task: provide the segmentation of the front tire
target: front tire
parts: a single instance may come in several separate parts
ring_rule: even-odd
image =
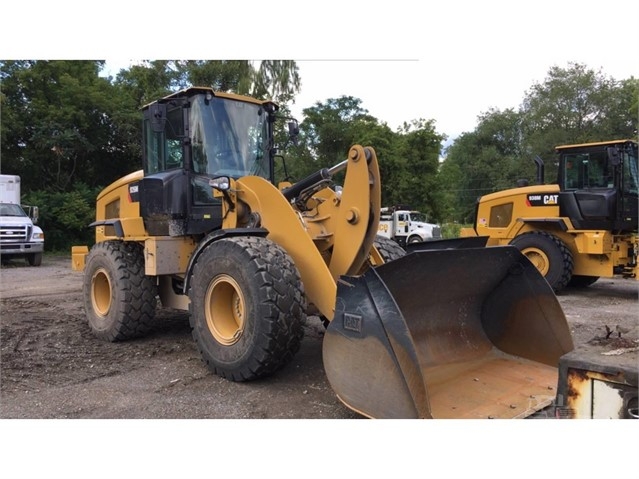
[[[201,253],[193,267],[188,295],[190,299],[190,322],[193,336],[205,362],[211,371],[220,376],[235,381],[246,381],[272,374],[290,361],[300,348],[305,320],[306,300],[299,274],[290,256],[280,247],[267,238],[247,237],[223,238],[212,243]]]
[[[572,255],[566,245],[558,237],[546,232],[540,231],[538,232],[531,232],[520,235],[513,239],[510,244],[516,247],[525,255],[544,277],[556,293],[562,290],[569,284],[574,266]]]
[[[395,241],[389,238],[379,235],[377,235],[374,241],[374,245],[377,249],[385,263],[395,260],[406,255],[406,251]]]
[[[42,258],[43,254],[41,253],[32,253],[26,256],[27,260],[27,261],[30,266],[40,266],[42,262]]]
[[[116,241],[107,241],[95,244],[87,257],[83,285],[83,301],[90,328],[95,336],[103,340],[113,342],[143,336],[151,330],[157,304],[157,288],[155,278],[145,275],[143,251],[142,246],[137,243]]]

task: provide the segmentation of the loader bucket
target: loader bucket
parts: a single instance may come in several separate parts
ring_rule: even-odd
[[[565,316],[552,289],[534,266],[514,246],[503,247],[451,249],[414,252],[394,261],[368,270],[362,277],[344,276],[339,279],[335,315],[327,329],[323,344],[323,359],[328,380],[341,401],[360,414],[373,418],[505,418],[526,417],[554,401],[559,358],[574,348]]]

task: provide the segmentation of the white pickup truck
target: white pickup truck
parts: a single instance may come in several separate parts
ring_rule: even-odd
[[[12,257],[25,257],[30,266],[40,266],[44,248],[44,234],[41,228],[35,225],[38,215],[38,207],[28,207],[31,217],[26,213],[20,203],[20,177],[16,175],[0,175],[0,256],[3,264]]]

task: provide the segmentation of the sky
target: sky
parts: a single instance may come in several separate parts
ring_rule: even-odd
[[[454,0],[418,3],[412,0],[396,0],[382,4],[326,0],[319,4],[287,0],[243,0],[241,10],[198,1],[190,2],[188,12],[151,10],[131,2],[112,0],[112,7],[95,14],[91,10],[77,11],[65,22],[58,13],[68,2],[43,2],[28,25],[37,36],[28,35],[25,42],[15,42],[15,35],[25,35],[24,25],[11,23],[0,32],[5,58],[101,58],[116,69],[138,59],[168,58],[213,59],[295,59],[298,65],[302,84],[291,111],[302,122],[302,109],[345,95],[361,99],[361,107],[393,129],[416,119],[434,120],[436,130],[451,139],[476,127],[478,116],[492,109],[518,108],[528,90],[536,83],[542,83],[553,65],[568,69],[570,62],[581,63],[614,79],[639,78],[639,0],[608,0],[604,3],[590,0],[539,0],[535,2]],[[3,7],[3,15],[12,9],[21,10],[15,6]],[[89,19],[82,21],[82,14],[89,14]]]

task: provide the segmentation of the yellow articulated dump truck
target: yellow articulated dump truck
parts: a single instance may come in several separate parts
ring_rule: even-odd
[[[639,244],[637,233],[639,210],[638,190],[639,176],[637,142],[633,140],[616,140],[603,142],[558,146],[556,150],[558,155],[558,176],[556,184],[543,184],[543,161],[537,158],[539,185],[509,189],[484,196],[478,200],[474,227],[462,229],[461,237],[478,236],[487,237],[487,246],[512,245],[519,249],[539,270],[557,293],[567,286],[587,287],[602,277],[618,277],[637,279]]]
[[[161,306],[189,310],[193,337],[209,370],[232,381],[246,381],[270,375],[286,365],[300,348],[307,315],[324,318],[323,361],[327,379],[342,403],[370,418],[523,418],[552,403],[558,380],[558,359],[574,348],[568,325],[555,295],[539,271],[514,246],[426,249],[412,248],[408,254],[392,241],[377,235],[380,212],[381,185],[377,156],[373,148],[354,145],[340,164],[320,170],[299,182],[275,184],[274,165],[278,152],[273,130],[280,121],[277,104],[193,86],[143,107],[143,168],[107,186],[97,197],[94,247],[73,246],[72,268],[83,273],[83,298],[89,326],[98,338],[115,342],[142,335],[151,329],[159,297]],[[297,122],[288,120],[289,135],[297,134]],[[333,183],[337,172],[344,172],[340,189]]]

